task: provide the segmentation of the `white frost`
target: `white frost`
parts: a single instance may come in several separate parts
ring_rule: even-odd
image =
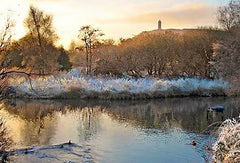
[[[87,92],[91,92],[104,93],[102,92],[117,93],[125,92],[132,93],[145,93],[162,92],[173,91],[188,92],[200,90],[220,89],[227,89],[230,85],[222,80],[213,80],[194,78],[183,78],[172,80],[166,80],[154,78],[141,78],[137,79],[129,78],[117,78],[95,77],[90,77],[82,75],[77,69],[73,69],[68,73],[64,74],[60,74],[56,76],[51,76],[33,79],[31,80],[32,86],[31,88],[30,80],[25,78],[21,78],[13,80],[9,83],[21,92],[25,94],[30,95],[46,96],[53,97],[62,93],[67,92],[74,88]]]
[[[219,129],[219,133],[218,138],[213,148],[214,150],[214,158],[215,162],[219,163],[222,162],[240,162],[240,117],[236,118],[238,119],[229,119],[225,121]]]

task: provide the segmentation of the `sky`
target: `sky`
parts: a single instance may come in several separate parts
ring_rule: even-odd
[[[78,40],[78,35],[80,27],[84,25],[90,25],[101,30],[105,34],[104,38],[112,38],[117,41],[120,37],[125,38],[132,37],[142,32],[157,29],[157,20],[162,20],[162,29],[175,28],[196,28],[202,26],[208,26],[217,24],[216,18],[217,8],[222,5],[226,4],[229,0],[0,0],[0,22],[6,19],[6,15],[11,15],[15,22],[16,26],[14,32],[14,38],[17,39],[23,36],[26,32],[23,24],[23,20],[27,15],[29,7],[32,4],[49,14],[53,15],[54,19],[54,27],[60,39],[59,39],[58,44],[66,47],[70,44],[71,40]]]

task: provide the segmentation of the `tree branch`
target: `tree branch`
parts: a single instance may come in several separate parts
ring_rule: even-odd
[[[5,72],[0,73],[0,78],[2,79],[6,76],[10,74],[21,74],[29,76],[28,77],[32,75],[39,76],[47,76],[52,74],[45,74],[33,73],[29,73],[22,71],[7,71]]]

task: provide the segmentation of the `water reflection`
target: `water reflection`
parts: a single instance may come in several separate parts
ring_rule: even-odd
[[[162,159],[166,162],[173,161],[169,158],[175,157],[175,161],[182,162],[188,158],[192,161],[199,162],[203,161],[208,158],[203,150],[209,139],[209,135],[206,135],[202,132],[211,124],[229,118],[238,116],[240,111],[238,98],[222,98],[183,98],[163,99],[148,101],[96,101],[92,100],[84,101],[69,100],[61,101],[56,100],[52,101],[44,100],[28,100],[6,101],[2,102],[0,113],[1,118],[5,119],[11,135],[15,143],[15,147],[23,147],[35,145],[45,145],[62,143],[70,140],[93,149],[98,160],[110,162],[133,162],[132,158],[139,157],[137,162],[152,161]],[[213,112],[208,114],[207,108],[216,105],[223,105],[227,109],[222,113]],[[186,145],[194,138],[201,146],[193,150],[190,145]],[[143,155],[145,159],[141,158]]]

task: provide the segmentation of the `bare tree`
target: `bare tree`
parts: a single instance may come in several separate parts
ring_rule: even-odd
[[[223,6],[218,9],[218,21],[220,24],[224,29],[229,31],[231,29],[237,26],[239,26],[240,22],[240,0],[231,0],[227,6]]]
[[[5,24],[0,32],[0,57],[1,67],[1,71],[3,71],[4,59],[4,55],[6,55],[6,52],[11,43],[12,33],[12,29],[14,26],[14,24],[12,20],[8,17],[5,23]]]
[[[53,17],[34,7],[35,6],[30,6],[28,16],[25,20],[25,25],[27,28],[27,33],[24,38],[23,37],[20,41],[22,45],[24,54],[24,65],[31,68],[39,71],[39,74],[44,74],[51,71],[53,67],[51,66],[55,65],[57,57],[57,56],[53,54],[56,54],[56,50],[54,44],[58,38],[53,27]]]
[[[31,36],[33,40],[32,41],[36,42],[37,45],[41,47],[45,46],[43,45],[54,44],[58,37],[53,27],[53,19],[52,15],[47,14],[37,8],[33,6],[30,6],[29,11],[28,17],[26,18],[24,23],[27,28],[28,32]]]
[[[86,57],[86,72],[87,74],[92,72],[92,58],[94,53],[94,49],[96,49],[100,43],[100,37],[104,35],[99,29],[96,29],[89,25],[85,25],[87,26],[83,26],[80,28],[78,37],[84,42]]]
[[[3,51],[3,48],[10,44],[12,36],[12,35],[11,31],[14,26],[13,20],[12,22],[11,19],[8,17],[6,21],[5,26],[4,26],[2,31],[0,31],[0,51]]]
[[[4,91],[6,91],[7,82],[6,79],[7,74],[8,70],[6,67],[6,57],[8,53],[7,53],[9,48],[11,44],[12,33],[12,29],[14,26],[14,24],[12,20],[11,20],[9,16],[6,20],[6,21],[2,28],[1,26],[0,33],[0,99],[3,95],[4,97]]]
[[[239,95],[240,91],[240,87],[239,83],[240,77],[240,27],[240,1],[238,0],[235,1],[231,0],[229,4],[226,6],[220,8],[219,11],[219,15],[223,17],[219,17],[219,23],[223,25],[224,26],[226,30],[231,31],[222,40],[217,42],[214,47],[214,52],[216,61],[214,65],[220,77],[223,77],[224,79],[229,81],[232,85],[230,93],[237,94]]]

